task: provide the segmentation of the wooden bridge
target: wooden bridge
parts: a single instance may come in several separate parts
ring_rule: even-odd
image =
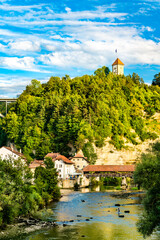
[[[87,178],[94,177],[124,177],[128,177],[132,178],[135,170],[135,165],[87,165],[83,170],[83,172]]]

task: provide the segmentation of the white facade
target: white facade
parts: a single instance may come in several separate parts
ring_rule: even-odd
[[[118,57],[112,65],[112,72],[117,75],[124,75],[124,64]]]
[[[124,66],[122,65],[116,65],[112,66],[112,72],[117,75],[123,75],[124,73]]]
[[[59,173],[58,178],[67,179],[76,172],[74,165],[75,164],[66,163],[62,160],[55,160],[54,163],[55,163],[55,167],[58,173]]]
[[[12,159],[19,160],[17,159],[21,158],[25,164],[25,160],[21,157],[21,153],[19,153],[9,148],[5,147],[1,147],[0,150],[0,158],[3,160],[7,160]]]
[[[73,157],[72,160],[72,162],[74,162],[76,169],[81,170],[88,165],[89,165],[88,161],[83,157]]]

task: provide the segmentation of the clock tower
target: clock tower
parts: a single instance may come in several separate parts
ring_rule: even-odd
[[[122,61],[121,61],[118,57],[112,65],[112,72],[117,75],[124,75],[124,65]]]

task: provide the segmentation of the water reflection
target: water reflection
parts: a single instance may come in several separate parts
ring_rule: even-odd
[[[43,230],[36,232],[32,233],[27,236],[23,236],[19,237],[19,240],[54,240],[73,240],[77,239],[96,240],[136,240],[134,239],[140,240],[144,238],[138,233],[135,225],[142,207],[138,201],[138,196],[133,194],[127,198],[121,198],[119,199],[112,196],[113,192],[71,192],[68,196],[66,191],[61,199],[59,203],[52,203],[53,215],[50,220],[54,220],[58,222],[59,226],[55,228],[51,228],[48,230]],[[114,205],[118,203],[120,204],[120,211],[124,214],[124,218],[118,218],[117,207]],[[160,239],[160,235],[158,233],[147,239],[152,239],[156,240]],[[68,225],[64,227],[63,225],[64,221]],[[129,213],[124,213],[125,209],[129,211]],[[73,220],[73,223],[68,221]]]

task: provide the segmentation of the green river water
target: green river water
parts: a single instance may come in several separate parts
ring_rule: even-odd
[[[135,225],[138,219],[138,215],[142,212],[142,207],[139,201],[139,198],[136,192],[131,194],[128,198],[117,198],[112,195],[116,192],[107,191],[102,192],[96,191],[91,192],[87,189],[85,189],[80,192],[75,192],[71,191],[64,194],[60,201],[56,203],[52,203],[50,207],[53,209],[53,214],[49,220],[58,222],[59,226],[41,230],[35,231],[26,235],[22,235],[17,237],[9,238],[7,239],[18,240],[78,240],[80,239],[91,240],[139,240],[144,238],[138,233]],[[160,239],[160,233],[157,232],[146,240],[152,239],[156,240]],[[120,204],[120,209],[122,215],[123,213],[124,218],[118,217],[116,203]],[[129,213],[124,213],[125,210],[129,210]],[[64,222],[68,226],[63,226]],[[69,222],[70,220],[74,220],[74,222]],[[87,218],[90,221],[86,221]]]

